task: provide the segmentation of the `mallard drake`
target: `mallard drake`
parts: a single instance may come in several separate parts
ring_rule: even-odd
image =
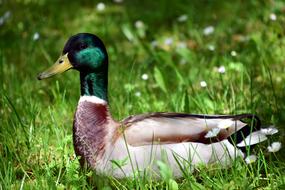
[[[106,49],[103,43],[97,36],[87,33],[80,33],[71,37],[65,44],[62,54],[52,67],[38,75],[39,80],[47,78],[59,73],[72,69],[76,70],[80,72],[81,96],[78,103],[74,117],[73,130],[73,136],[75,153],[81,157],[81,164],[85,163],[90,167],[100,173],[114,176],[120,178],[132,175],[136,171],[143,171],[150,168],[155,172],[157,168],[155,160],[163,160],[163,156],[167,155],[167,162],[177,177],[183,175],[177,162],[189,163],[191,169],[200,163],[207,164],[218,163],[224,165],[230,164],[232,160],[238,157],[244,157],[243,148],[267,140],[266,133],[261,132],[260,122],[257,116],[251,114],[231,115],[204,115],[181,113],[166,113],[162,112],[137,115],[133,115],[119,122],[113,119],[109,110],[107,89],[108,81],[108,57]],[[112,167],[114,162],[119,160],[124,160],[124,163],[118,168]],[[243,119],[250,119],[252,124],[247,124]]]

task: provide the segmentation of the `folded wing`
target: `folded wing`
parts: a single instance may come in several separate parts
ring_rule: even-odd
[[[188,142],[194,142],[209,143],[216,142],[220,141],[229,137],[246,126],[249,126],[244,122],[240,120],[242,119],[255,117],[251,114],[233,115],[201,115],[177,113],[159,113],[146,114],[131,116],[123,120],[121,123],[125,128],[124,132],[127,143],[133,146],[139,146],[158,143],[163,144],[171,143]]]

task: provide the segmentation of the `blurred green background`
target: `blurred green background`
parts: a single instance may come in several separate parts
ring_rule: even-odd
[[[72,143],[72,119],[79,95],[79,74],[72,70],[49,80],[39,82],[36,78],[37,74],[50,66],[59,56],[65,43],[70,36],[80,32],[89,32],[97,35],[105,42],[109,55],[110,68],[109,73],[109,89],[110,105],[113,116],[119,120],[131,114],[160,111],[171,111],[210,114],[233,114],[249,112],[259,115],[265,125],[273,124],[279,128],[281,134],[273,140],[283,141],[285,114],[285,84],[284,64],[285,58],[285,3],[281,1],[266,0],[258,1],[218,1],[214,0],[188,1],[165,1],[161,0],[153,1],[128,0],[98,1],[84,0],[80,1],[34,0],[0,0],[0,90],[1,94],[0,99],[0,172],[1,188],[68,188],[86,188],[85,179],[78,173],[79,167],[74,155]],[[255,180],[255,176],[239,178],[240,182],[233,187],[242,188],[244,181],[254,187],[284,187],[284,173],[280,173],[276,183]],[[196,182],[206,188],[216,188],[207,183],[207,179],[197,175],[202,179]],[[272,159],[280,163],[284,160],[284,155],[281,151]],[[232,184],[231,179],[219,178],[221,184]],[[282,166],[274,165],[272,160],[268,165],[281,170]],[[183,187],[183,179],[178,186]],[[126,186],[131,189],[138,186]]]

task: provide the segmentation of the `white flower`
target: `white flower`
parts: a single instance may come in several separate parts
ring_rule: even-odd
[[[4,20],[1,16],[0,18],[0,25],[1,27],[4,23]]]
[[[271,13],[269,17],[270,17],[270,20],[275,21],[277,20],[277,16],[273,13]]]
[[[187,46],[188,45],[184,42],[178,42],[177,47],[178,48],[186,48]]]
[[[220,121],[218,125],[218,128],[222,129],[226,129],[230,127],[234,124],[234,121],[233,121],[229,119],[225,119],[225,120]]]
[[[205,136],[205,138],[209,138],[216,137],[219,133],[221,129],[219,128],[213,128],[209,131],[208,132]]]
[[[151,41],[151,45],[153,48],[158,46],[158,42],[156,40],[152,40],[154,41]]]
[[[3,16],[3,17],[6,21],[11,15],[11,12],[10,11],[6,11]]]
[[[250,164],[254,163],[257,159],[258,158],[254,155],[250,155],[245,158],[245,162],[248,164]]]
[[[11,17],[11,12],[10,11],[6,11],[2,17],[0,17],[0,26],[4,24],[7,19],[9,19],[10,15]]]
[[[208,85],[207,84],[205,81],[201,81],[200,84],[201,87],[204,88]]]
[[[277,152],[281,149],[281,143],[279,142],[274,142],[269,146],[267,148],[268,152],[274,152],[272,153]]]
[[[214,31],[214,27],[213,26],[209,26],[205,28],[204,27],[203,34],[207,36],[208,35],[212,34]]]
[[[164,44],[167,45],[171,45],[173,43],[173,39],[169,37],[170,38],[166,38],[164,41]]]
[[[218,69],[218,72],[222,74],[224,74],[226,70],[224,66],[220,66]]]
[[[208,48],[210,51],[214,51],[215,50],[215,46],[210,44],[209,46],[208,44]]]
[[[176,19],[180,22],[184,22],[187,21],[188,17],[188,15],[184,14],[180,16]]]
[[[230,54],[232,54],[230,55],[234,57],[237,56],[237,52],[233,50],[233,52],[232,50]]]
[[[38,32],[36,32],[35,34],[34,32],[33,39],[35,41],[37,41],[40,37],[40,36]]]
[[[182,65],[184,65],[188,62],[184,59],[182,59],[178,62]]]
[[[141,20],[137,20],[135,23],[135,27],[138,29],[144,28],[145,25],[144,24]]]
[[[137,91],[136,93],[135,91],[135,96],[140,97],[141,96],[141,92]]]
[[[278,129],[277,129],[273,126],[270,127],[261,129],[261,133],[265,134],[266,135],[272,135],[278,133]]]
[[[148,75],[144,73],[141,77],[143,80],[148,80]]]
[[[124,1],[122,0],[112,0],[116,3],[122,3]]]
[[[97,4],[96,9],[99,11],[103,11],[105,8],[105,4],[102,2],[101,2]]]

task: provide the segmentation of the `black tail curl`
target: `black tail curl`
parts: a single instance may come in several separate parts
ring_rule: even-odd
[[[243,114],[239,115],[236,115],[235,119],[238,120],[242,120],[240,121],[244,122],[248,124],[230,136],[228,138],[229,142],[235,146],[239,143],[243,141],[246,137],[252,133],[252,132],[257,131],[261,129],[261,122],[257,115],[251,114]],[[240,149],[243,151],[247,150],[246,149],[246,147],[242,147],[238,149]],[[243,121],[246,119],[250,119],[250,122]],[[255,145],[249,145],[251,147]]]

